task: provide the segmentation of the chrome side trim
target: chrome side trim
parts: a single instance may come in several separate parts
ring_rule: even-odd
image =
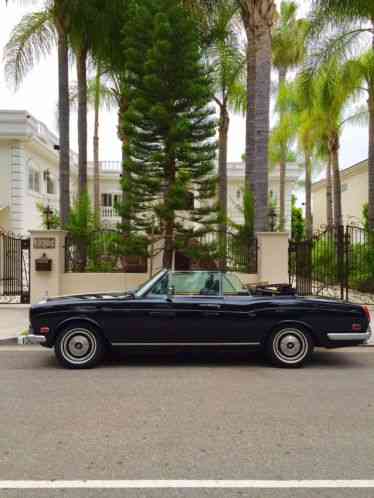
[[[23,337],[23,344],[45,344],[46,342],[46,337],[44,336],[30,334],[28,335]]]
[[[370,338],[372,334],[370,327],[366,333],[329,333],[327,334],[329,339],[333,341],[368,341]]]
[[[257,346],[261,344],[260,342],[112,342],[111,344],[114,346]]]

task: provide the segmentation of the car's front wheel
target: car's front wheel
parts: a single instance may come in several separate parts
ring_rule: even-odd
[[[301,328],[292,326],[292,327],[279,328],[272,333],[267,344],[267,354],[270,360],[274,365],[283,367],[296,368],[302,366],[310,357],[313,351],[313,340],[310,334],[305,330]]]
[[[105,351],[105,346],[101,335],[92,327],[84,325],[74,325],[63,330],[58,337],[55,346],[55,353],[58,360],[64,367],[75,369],[92,368],[98,364],[102,358]]]

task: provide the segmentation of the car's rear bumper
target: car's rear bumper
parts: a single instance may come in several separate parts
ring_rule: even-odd
[[[371,338],[372,332],[370,326],[367,331],[368,332],[362,333],[328,333],[328,339],[332,342],[339,342],[356,341],[360,343],[365,342],[366,342]]]
[[[23,337],[23,344],[34,344],[45,345],[47,340],[45,336],[29,334],[29,335]]]

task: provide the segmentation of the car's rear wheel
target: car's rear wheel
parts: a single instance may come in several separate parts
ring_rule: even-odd
[[[65,367],[76,369],[91,368],[97,365],[102,358],[105,351],[105,346],[101,335],[92,327],[84,325],[74,325],[63,330],[58,337],[55,346],[55,354],[60,363]]]
[[[283,367],[294,368],[301,367],[310,357],[313,351],[313,340],[310,334],[305,330],[300,327],[289,326],[277,329],[271,335],[267,344],[267,356],[274,365]]]

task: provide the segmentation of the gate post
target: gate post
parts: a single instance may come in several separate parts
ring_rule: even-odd
[[[257,232],[258,248],[258,279],[260,282],[275,283],[289,283],[289,267],[288,260],[289,252],[288,248],[289,240],[288,241],[289,234],[281,232]]]
[[[62,230],[35,230],[30,231],[31,237],[31,259],[30,277],[31,285],[31,304],[34,304],[48,296],[52,297],[60,295],[61,285],[61,277],[65,270],[65,240],[67,232]],[[38,271],[36,268],[36,260],[41,258],[45,255],[51,262],[51,271]]]

